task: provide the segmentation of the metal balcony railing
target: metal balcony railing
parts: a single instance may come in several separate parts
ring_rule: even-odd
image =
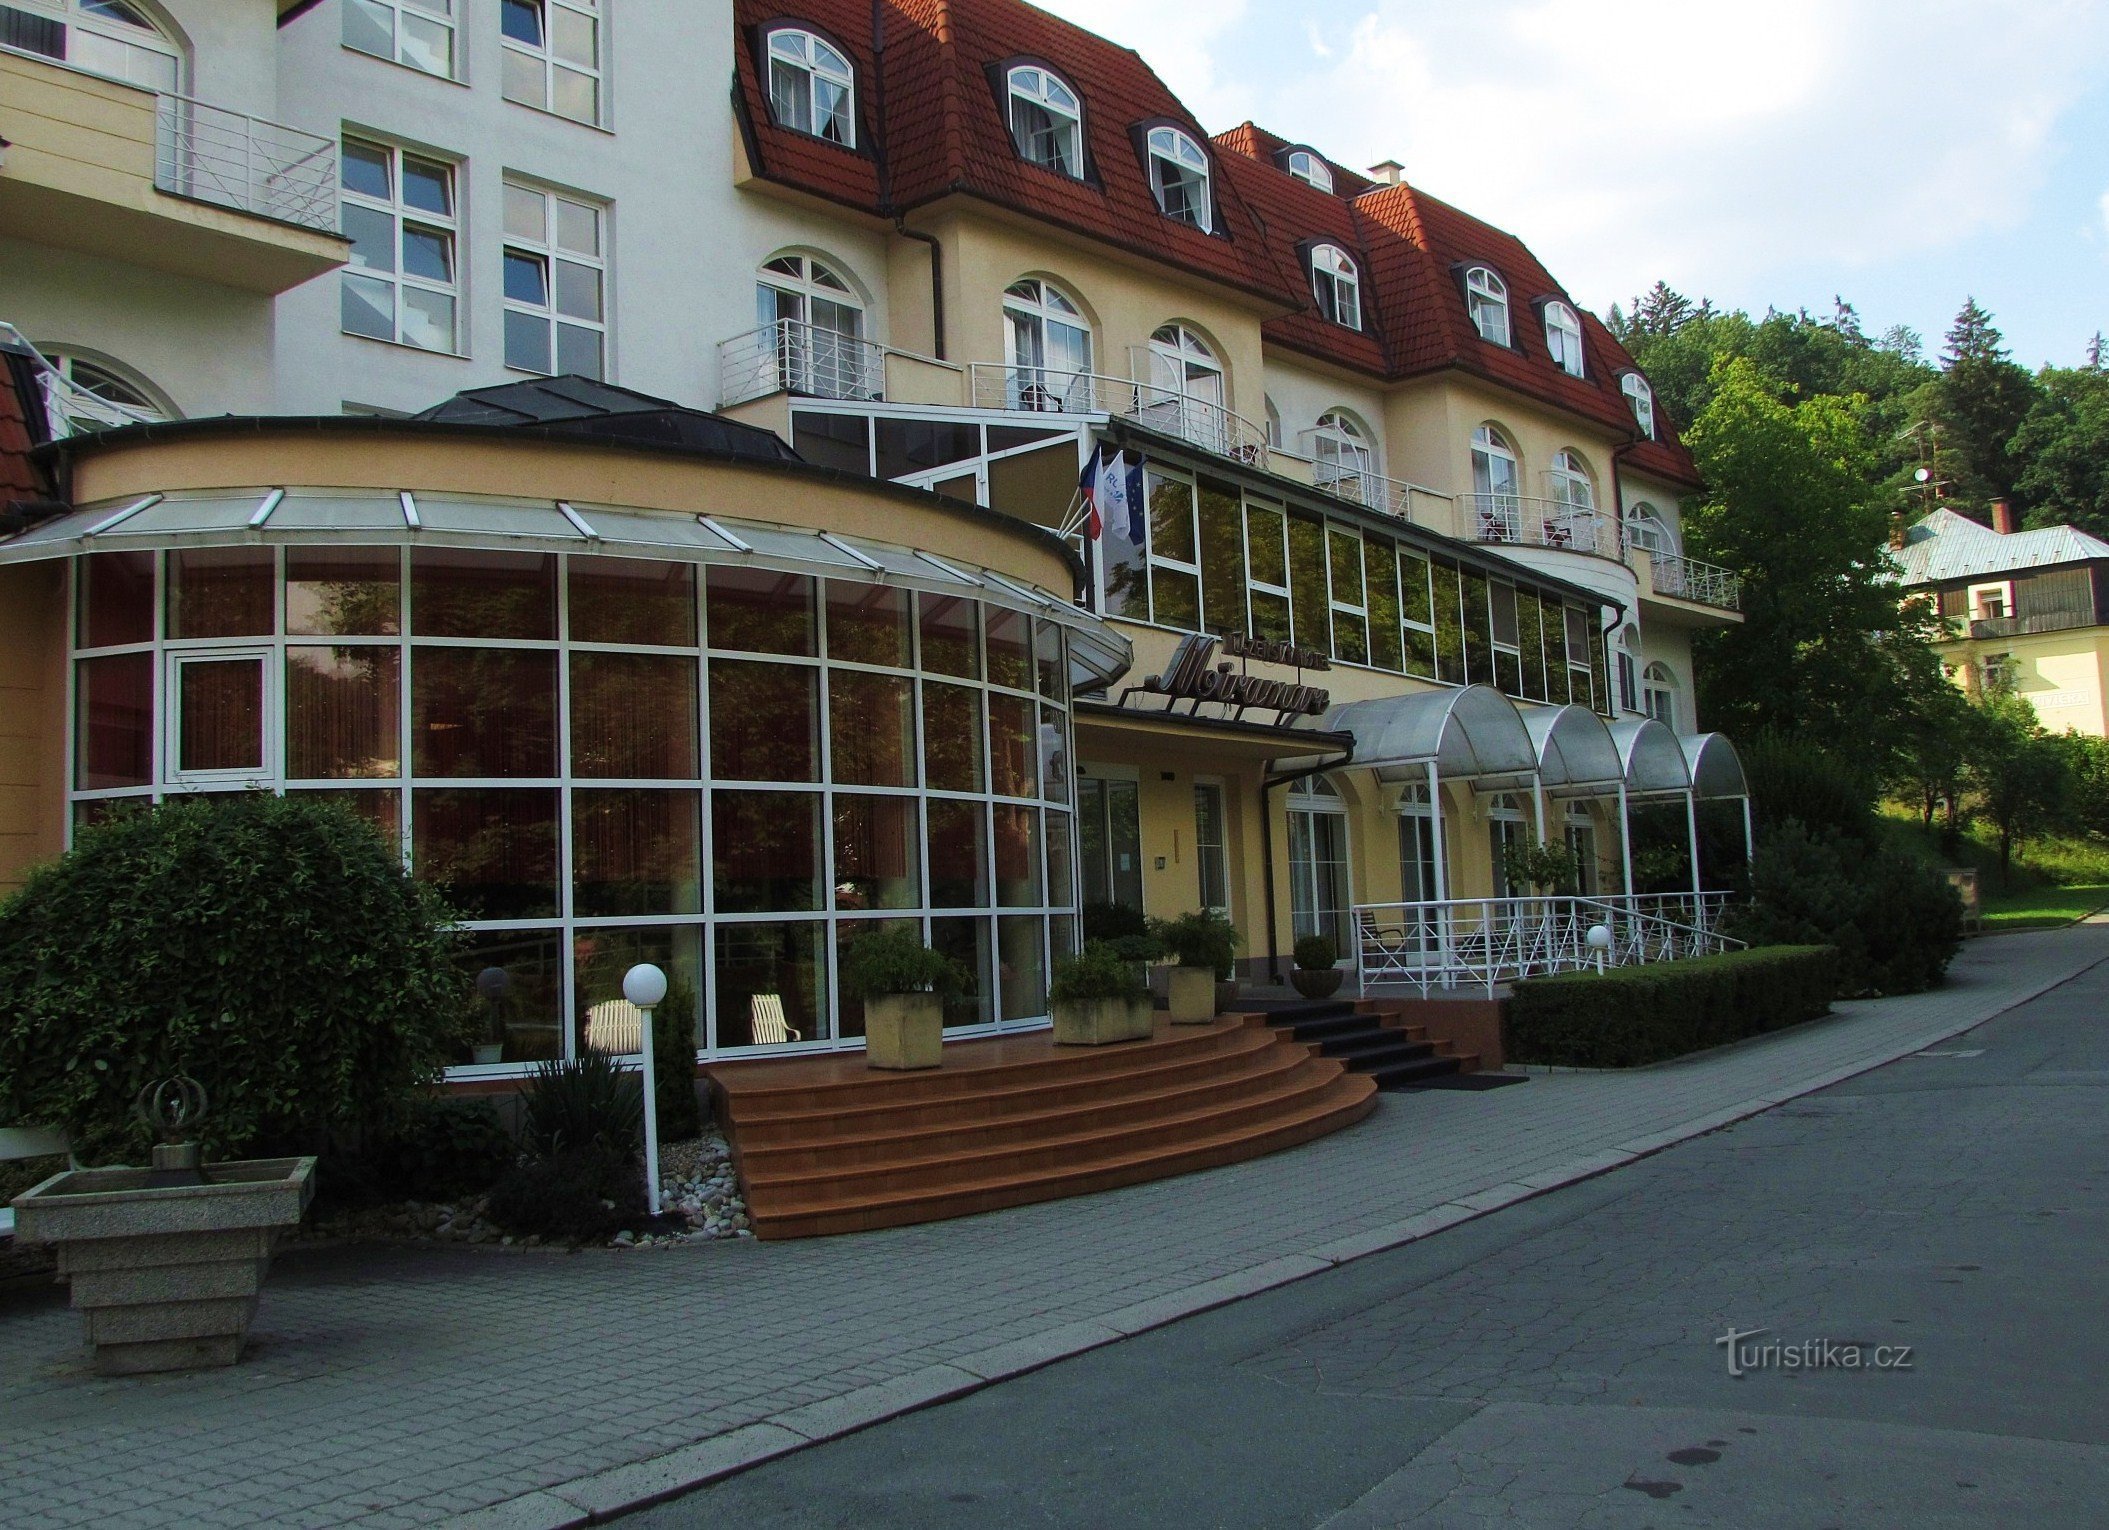
[[[0,320],[0,349],[27,356],[33,363],[39,383],[46,422],[53,439],[161,420],[161,413],[107,398],[73,382],[48,358],[38,351],[12,324]]]
[[[1410,985],[1422,990],[1475,986],[1492,992],[1498,982],[1565,971],[1677,960],[1717,953],[1743,944],[1719,932],[1727,894],[1710,892],[1675,895],[1536,896],[1354,906],[1353,960],[1362,993],[1386,986]],[[1590,944],[1590,931],[1601,926],[1610,938],[1602,948]]]
[[[322,232],[337,233],[337,144],[331,139],[180,95],[157,95],[155,185],[163,192]]]
[[[1101,374],[994,363],[974,363],[969,366],[971,400],[975,407],[1062,413],[1119,415],[1204,449],[1257,467],[1267,467],[1269,450],[1264,428],[1222,405],[1155,384]]]
[[[1967,621],[1968,635],[1974,639],[1996,639],[2028,634],[2055,632],[2097,625],[2095,613],[2083,610],[2038,612],[2025,615],[1972,618]]]
[[[1317,459],[1311,461],[1312,485],[1342,500],[1446,532],[1449,526],[1448,511],[1436,509],[1434,502],[1448,503],[1452,497],[1426,487],[1341,463]]]
[[[1617,560],[1622,556],[1616,526],[1610,516],[1591,506],[1570,501],[1497,493],[1474,493],[1466,502],[1472,521],[1467,535],[1481,543],[1506,543],[1588,553]]]
[[[719,344],[720,404],[727,407],[779,392],[821,399],[874,402],[884,399],[886,348],[872,341],[785,318]]]
[[[1730,569],[1676,554],[1657,552],[1651,554],[1651,581],[1654,592],[1728,610],[1739,610],[1742,576]]]

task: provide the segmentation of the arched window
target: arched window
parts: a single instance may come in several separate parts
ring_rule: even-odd
[[[1675,556],[1679,550],[1676,535],[1657,509],[1645,501],[1635,504],[1626,514],[1625,535],[1628,546],[1644,549],[1652,554]]]
[[[1012,284],[1003,295],[1008,374],[1008,408],[1051,411],[1093,409],[1093,357],[1091,331],[1077,304],[1051,282],[1027,277]]]
[[[1165,325],[1153,333],[1149,346],[1153,387],[1180,397],[1220,408],[1225,402],[1224,369],[1206,340],[1189,327],[1176,323]]]
[[[1643,709],[1647,715],[1675,731],[1678,726],[1677,707],[1677,682],[1673,674],[1665,664],[1658,662],[1647,665],[1643,677]]]
[[[1571,376],[1580,377],[1585,375],[1582,328],[1576,312],[1565,303],[1557,300],[1546,303],[1543,309],[1547,346],[1554,363]]]
[[[11,47],[61,60],[78,69],[158,92],[176,92],[181,88],[183,53],[180,44],[163,30],[144,8],[124,0],[43,0],[36,10],[9,9],[9,19],[0,20],[0,41]]]
[[[1511,334],[1507,288],[1502,279],[1487,266],[1473,266],[1466,272],[1465,283],[1469,318],[1483,339],[1502,346],[1511,345]]]
[[[1550,497],[1555,503],[1573,510],[1593,512],[1595,508],[1593,482],[1581,457],[1575,451],[1564,449],[1554,455],[1548,473]]]
[[[872,399],[879,396],[881,379],[862,342],[863,316],[861,303],[847,279],[823,260],[794,252],[772,258],[759,269],[757,288],[758,366],[774,370],[774,386],[809,396],[843,399]]]
[[[1518,541],[1521,536],[1520,466],[1514,449],[1502,432],[1492,424],[1484,424],[1475,431],[1472,442],[1472,462],[1474,495],[1479,539],[1483,541]]]
[[[1649,439],[1656,439],[1656,428],[1654,398],[1651,385],[1638,372],[1627,372],[1621,376],[1621,389],[1643,434]]]
[[[1279,408],[1270,395],[1264,398],[1265,420],[1265,428],[1268,444],[1271,448],[1280,449],[1284,444],[1282,420]]]
[[[1637,664],[1636,655],[1640,646],[1640,635],[1637,627],[1630,623],[1621,628],[1614,646],[1614,654],[1616,666],[1619,710],[1631,714],[1639,714],[1642,710],[1637,681]]]
[[[1149,181],[1161,211],[1167,216],[1192,225],[1206,232],[1212,229],[1211,173],[1209,159],[1192,137],[1175,127],[1163,126],[1152,129],[1147,137]]]
[[[1336,189],[1332,170],[1322,158],[1308,150],[1295,148],[1287,153],[1282,166],[1292,176],[1324,192],[1331,193]]]
[[[1359,272],[1355,263],[1340,247],[1330,244],[1321,244],[1312,249],[1310,260],[1313,291],[1319,312],[1325,319],[1351,329],[1359,330],[1362,326],[1359,296]]]
[[[1021,65],[1010,70],[1008,78],[1010,126],[1018,151],[1027,160],[1068,176],[1080,178],[1083,173],[1080,100],[1074,91],[1049,71],[1037,65]]]
[[[83,356],[63,346],[39,347],[39,351],[60,380],[53,403],[70,430],[93,430],[140,422],[179,418],[180,414],[164,393],[147,379],[115,363]]]
[[[838,50],[809,31],[786,27],[771,32],[768,38],[769,88],[772,111],[780,125],[848,147],[856,147],[853,67]]]
[[[1382,505],[1374,479],[1374,454],[1367,433],[1351,415],[1337,409],[1321,415],[1311,435],[1315,483],[1364,504]]]

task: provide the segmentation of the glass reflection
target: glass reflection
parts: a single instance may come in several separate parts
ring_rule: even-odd
[[[904,668],[910,665],[909,592],[889,587],[852,584],[837,580],[827,584],[827,636],[829,657],[832,661]]]
[[[802,911],[822,908],[821,797],[818,793],[720,790],[712,794],[713,879],[715,908],[718,913]]]
[[[813,667],[740,660],[710,660],[710,743],[712,774],[720,780],[813,781],[819,779],[819,671]]]
[[[292,779],[390,778],[400,773],[400,650],[393,646],[289,646],[286,651],[286,773]]]
[[[697,791],[579,789],[572,793],[573,910],[580,917],[698,913],[702,911],[700,865],[701,796]]]
[[[915,785],[914,692],[911,678],[831,668],[829,672],[829,718],[832,774],[836,784],[909,787]]]
[[[574,1055],[590,1048],[616,1057],[640,1054],[643,1036],[642,1013],[624,997],[623,980],[631,967],[647,962],[659,967],[668,977],[667,994],[652,1016],[655,1041],[673,1031],[686,1031],[692,1050],[702,1045],[703,1019],[700,998],[702,983],[701,930],[693,926],[641,928],[601,927],[578,931],[573,940],[573,977]]]
[[[192,639],[267,636],[275,632],[275,553],[268,547],[194,549],[169,553],[168,636],[173,639]]]
[[[466,936],[457,961],[470,977],[471,1039],[456,1060],[461,1063],[489,1064],[533,1062],[557,1058],[562,1052],[562,994],[561,933],[555,930],[475,931]]]
[[[401,633],[401,553],[393,547],[291,548],[286,553],[286,624],[288,633],[297,636],[393,636]]]
[[[412,655],[414,769],[418,776],[445,778],[502,777],[554,777],[558,772],[556,737],[557,673],[555,651],[416,645]]]
[[[920,900],[919,854],[920,838],[917,804],[913,797],[866,794],[837,794],[834,798],[835,908],[844,911],[916,907]]]
[[[802,656],[816,653],[813,580],[802,576],[756,569],[711,567],[707,573],[707,622],[710,647],[718,649]]]
[[[812,921],[719,923],[715,928],[714,1041],[720,1049],[766,1044],[824,1039],[830,1034],[822,998],[826,991],[820,924]]]
[[[695,779],[698,774],[698,699],[697,660],[684,656],[574,652],[571,657],[571,773],[578,777],[640,779]]]
[[[413,871],[419,878],[438,885],[463,916],[474,919],[524,919],[554,916],[558,911],[558,793],[553,789],[449,789],[417,789],[413,805]]]
[[[572,641],[639,646],[695,647],[697,643],[696,576],[693,565],[602,556],[573,556],[568,564],[569,631]]]
[[[414,632],[420,636],[549,640],[557,637],[555,555],[438,548],[413,548],[411,558],[412,584],[411,618]]]

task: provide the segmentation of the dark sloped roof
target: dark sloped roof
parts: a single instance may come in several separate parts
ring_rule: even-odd
[[[696,448],[718,454],[756,461],[800,461],[798,454],[771,431],[578,375],[566,375],[467,390],[415,416],[419,420],[458,425],[538,427],[542,432]]]
[[[29,452],[48,437],[35,365],[29,357],[8,349],[0,351],[0,402],[0,508],[12,503],[40,500],[47,496],[48,486]]]

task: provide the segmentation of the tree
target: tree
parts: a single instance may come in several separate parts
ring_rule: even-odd
[[[2059,742],[2044,731],[2030,702],[2009,690],[1995,686],[1973,705],[1966,750],[1966,778],[1973,806],[1993,827],[1999,840],[2001,886],[2010,882],[2012,851],[2015,840],[2052,828],[2066,811],[2070,786],[2068,756]]]
[[[2030,505],[2029,526],[2073,524],[2098,536],[2109,536],[2109,371],[2089,367],[2070,369],[2046,368],[2038,377],[2038,399],[2011,441],[2015,455],[2024,465],[2018,487],[2021,497]]]
[[[1939,413],[1953,432],[1967,471],[1961,488],[1968,498],[1981,500],[2015,496],[2024,465],[2013,449],[2013,438],[2037,400],[2035,383],[2026,371],[2012,361],[1990,314],[1970,297],[1949,330],[1938,397]]]
[[[1937,689],[1922,694],[1901,720],[1899,752],[1890,786],[1918,806],[1924,827],[1931,829],[1939,815],[1944,845],[1952,855],[1959,839],[1974,711],[1962,691],[1943,677]]]

